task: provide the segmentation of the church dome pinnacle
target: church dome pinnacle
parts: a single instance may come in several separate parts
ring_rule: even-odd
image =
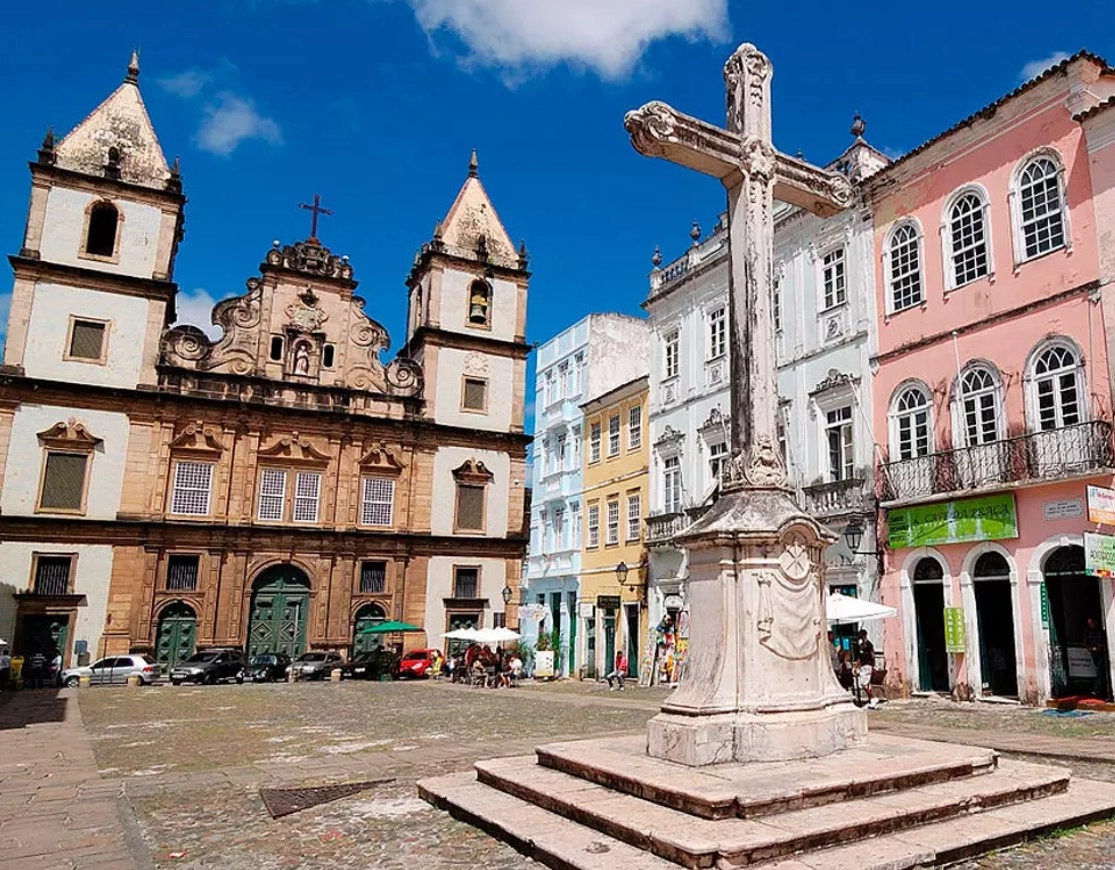
[[[133,50],[131,56],[127,69],[125,81],[133,84],[138,83],[139,71],[139,55],[137,50]]]

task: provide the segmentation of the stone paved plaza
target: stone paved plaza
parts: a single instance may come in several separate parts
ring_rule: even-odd
[[[250,686],[119,688],[27,692],[0,697],[0,863],[5,869],[190,867],[255,868],[519,868],[533,864],[514,851],[419,801],[413,784],[420,778],[466,769],[479,758],[528,752],[541,741],[640,732],[666,693],[632,686],[624,693],[609,693],[600,685],[572,682],[494,691],[420,682]],[[1021,758],[1070,766],[1077,775],[1115,782],[1115,715],[1056,716],[1032,709],[919,700],[893,703],[871,716],[872,727],[892,733],[1023,750]],[[1115,823],[1104,823],[987,857],[968,868],[1115,867]],[[395,782],[272,821],[259,796],[260,787],[307,786],[387,778]]]

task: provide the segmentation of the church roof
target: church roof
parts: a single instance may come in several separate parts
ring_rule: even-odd
[[[104,176],[110,148],[118,149],[121,181],[163,190],[171,174],[138,87],[138,57],[134,51],[125,80],[82,121],[55,146],[55,164],[61,168],[96,176]]]
[[[476,259],[482,235],[489,262],[512,268],[518,267],[518,260],[515,248],[478,176],[477,153],[473,152],[469,167],[469,174],[443,221],[439,225],[437,234],[447,253],[472,259]]]
[[[1106,111],[1115,109],[1115,95],[1101,102],[1089,109],[1074,115],[1074,120],[1078,122],[1082,122],[1087,120]]]

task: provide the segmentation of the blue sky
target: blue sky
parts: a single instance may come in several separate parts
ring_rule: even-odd
[[[396,348],[401,344],[406,275],[415,250],[431,233],[464,179],[470,149],[479,151],[481,175],[513,239],[526,238],[534,269],[527,338],[540,342],[592,310],[640,312],[652,250],[659,243],[668,260],[684,252],[693,218],[709,230],[724,202],[720,186],[705,177],[635,155],[621,126],[624,112],[654,98],[719,123],[723,117],[722,63],[739,41],[756,42],[773,60],[775,144],[819,163],[833,158],[848,144],[853,111],[868,120],[867,140],[893,156],[909,149],[1013,88],[1045,62],[1082,47],[1115,59],[1115,29],[1101,0],[1073,5],[1073,14],[1052,15],[1034,2],[890,4],[877,10],[799,1],[788,6],[700,0],[222,0],[181,4],[120,0],[111,5],[59,0],[44,23],[41,7],[12,3],[0,34],[0,90],[5,108],[0,139],[0,238],[7,253],[20,249],[28,192],[27,167],[48,125],[64,134],[119,83],[132,47],[141,48],[141,87],[166,155],[180,155],[187,197],[187,236],[176,265],[184,318],[205,321],[210,300],[241,292],[274,238],[289,242],[308,235],[308,216],[296,207],[318,193],[336,215],[324,219],[320,237],[336,252],[350,255],[371,315],[387,325]],[[0,283],[0,318],[6,321],[9,279]]]

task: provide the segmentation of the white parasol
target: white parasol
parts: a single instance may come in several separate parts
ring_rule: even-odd
[[[457,640],[477,641],[478,630],[473,628],[460,628],[442,634],[441,637],[446,639]]]
[[[520,635],[516,632],[507,628],[502,627],[476,630],[474,640],[479,643],[484,644],[500,644],[515,641],[520,639]]]
[[[826,600],[826,616],[829,624],[845,624],[893,617],[898,614],[895,608],[831,591]]]

